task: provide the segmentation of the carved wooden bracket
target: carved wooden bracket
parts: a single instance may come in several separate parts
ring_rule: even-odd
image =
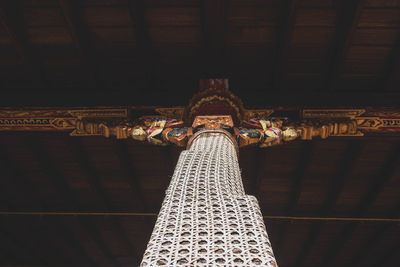
[[[0,131],[69,131],[71,136],[102,136],[109,137],[113,136],[119,139],[130,138],[142,141],[147,140],[153,144],[164,145],[171,143],[181,146],[185,146],[188,138],[202,127],[206,129],[220,129],[229,130],[241,146],[257,144],[263,147],[284,143],[295,139],[310,140],[315,137],[322,138],[333,136],[353,136],[358,137],[372,135],[400,135],[400,109],[388,108],[359,108],[317,109],[313,108],[297,109],[289,107],[258,109],[246,109],[240,99],[231,93],[227,87],[227,81],[223,79],[210,79],[201,83],[203,90],[193,96],[186,107],[118,107],[78,108],[63,108],[9,109],[0,110]],[[144,112],[151,115],[142,116]]]

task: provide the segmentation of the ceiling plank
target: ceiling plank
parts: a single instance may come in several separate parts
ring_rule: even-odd
[[[66,141],[69,147],[73,148],[74,152],[74,158],[76,158],[79,164],[80,168],[83,172],[92,191],[94,191],[97,195],[104,210],[110,213],[113,209],[113,206],[100,182],[100,178],[94,169],[90,161],[88,152],[84,148],[80,138],[78,137],[71,138],[67,136]],[[134,258],[135,264],[139,257],[137,252],[137,248],[134,247],[132,243],[127,237],[126,233],[123,228],[119,217],[110,217],[109,221],[127,250],[131,253]]]
[[[296,17],[297,10],[299,5],[300,0],[283,0],[285,1],[280,1],[281,5],[280,10],[280,19],[277,34],[278,32],[275,63],[273,78],[273,87],[277,90],[282,89],[282,84],[284,79],[285,79],[288,60],[288,51],[295,25]]]
[[[101,237],[101,235],[97,228],[95,223],[93,219],[89,217],[78,216],[74,218],[76,219],[78,224],[83,228],[85,232],[89,233],[90,238],[95,241],[96,246],[99,248],[109,261],[109,263],[113,266],[120,266],[120,265],[117,261],[114,256],[111,252],[109,248]]]
[[[35,156],[39,163],[42,171],[44,171],[45,175],[51,179],[55,188],[60,193],[62,197],[69,205],[69,210],[76,210],[79,206],[76,200],[76,196],[74,195],[62,173],[57,169],[55,163],[46,150],[45,146],[39,138],[33,135],[25,136],[24,140],[26,145],[32,152]],[[91,237],[96,243],[96,244],[114,265],[119,266],[119,265],[115,258],[109,250],[102,239],[101,239],[98,231],[86,220],[82,217],[78,217],[79,223],[84,226],[85,231],[89,233]]]
[[[132,23],[132,27],[136,38],[136,54],[137,60],[141,70],[143,71],[145,88],[150,89],[148,88],[154,87],[154,63],[152,43],[150,38],[147,20],[146,17],[147,11],[147,7],[144,0],[129,0],[129,11]]]
[[[33,261],[38,264],[43,265],[51,265],[47,257],[43,257],[41,252],[38,246],[30,246],[25,242],[17,237],[13,235],[12,231],[8,228],[8,222],[3,223],[4,220],[0,220],[0,241],[1,239],[0,246],[3,252],[4,251],[10,250],[10,252],[16,251],[17,255],[11,255],[15,259],[21,260],[21,256],[25,264],[32,264],[32,260]],[[15,249],[11,248],[14,247]],[[14,254],[16,253],[11,253]]]
[[[13,178],[13,181],[17,181],[18,188],[22,188],[29,201],[33,201],[39,210],[46,210],[46,204],[42,199],[38,189],[34,183],[25,177],[23,173],[20,172],[20,168],[16,164],[16,163],[8,158],[3,147],[0,147],[0,156],[2,159],[1,163],[4,163],[2,170],[5,170],[8,175]],[[59,225],[62,229],[60,233],[63,237],[69,244],[69,246],[73,247],[81,257],[81,258],[87,260],[84,262],[90,263],[91,260],[86,251],[82,249],[80,243],[73,239],[70,234],[65,234],[69,231],[62,226],[61,222],[56,221],[55,225],[57,229]],[[40,257],[40,262],[46,262],[47,265],[53,265],[47,261],[47,257],[43,258]],[[18,246],[26,247],[25,243],[16,241],[18,244]],[[41,252],[36,251],[34,255],[42,255]],[[10,209],[17,209],[14,207],[10,206]],[[36,247],[35,249],[29,249],[29,251],[35,251]]]
[[[251,190],[252,194],[253,195],[257,197],[258,196],[258,192],[260,187],[261,179],[263,172],[262,168],[265,161],[266,155],[266,151],[261,148],[258,147],[254,148],[255,152],[254,153],[255,157],[254,162],[253,173],[254,173],[252,181],[252,186]]]
[[[388,58],[385,69],[382,76],[378,81],[376,91],[382,91],[397,90],[400,86],[400,82],[399,84],[400,78],[400,33],[399,31],[396,41]]]
[[[338,199],[341,192],[343,188],[345,182],[349,177],[361,153],[363,146],[363,142],[359,141],[350,141],[346,149],[343,154],[343,159],[334,174],[330,179],[331,183],[328,187],[329,189],[326,195],[325,199],[318,212],[318,216],[325,217],[331,212]],[[306,240],[296,260],[296,266],[302,267],[315,242],[320,235],[321,231],[323,227],[326,223],[321,221],[314,224],[310,231]]]
[[[91,163],[90,162],[88,152],[84,148],[81,141],[81,137],[66,137],[65,141],[68,147],[72,149],[75,158],[79,165],[80,170],[85,174],[85,177],[91,189],[97,196],[101,206],[103,210],[108,211],[112,210],[110,202],[105,191],[100,182],[100,180]]]
[[[41,210],[45,210],[45,203],[41,196],[37,187],[31,180],[26,178],[21,171],[21,167],[17,166],[16,162],[10,159],[9,156],[3,146],[4,145],[0,145],[0,159],[1,157],[0,165],[2,172],[7,176],[11,178],[12,182],[16,184],[18,188],[20,188],[23,192],[29,202],[34,203],[34,206]],[[13,204],[7,203],[10,209]]]
[[[308,141],[310,142],[305,142],[300,152],[299,156],[299,160],[297,168],[293,174],[292,189],[287,207],[285,213],[288,216],[292,216],[296,208],[297,203],[301,193],[303,181],[305,179],[306,173],[308,169],[313,150],[315,145],[313,141]],[[281,227],[280,231],[278,235],[278,243],[275,245],[275,249],[278,259],[283,247],[283,243],[285,238],[288,226],[288,222],[284,222]]]
[[[380,192],[394,173],[400,158],[400,144],[398,142],[391,151],[388,155],[381,167],[379,172],[374,176],[373,181],[370,185],[368,190],[364,197],[360,201],[357,207],[353,211],[354,217],[361,217],[365,215],[365,214],[372,205],[378,196]],[[321,262],[321,266],[329,266],[329,262],[330,264],[334,258],[341,250],[344,246],[351,235],[357,227],[358,223],[353,223],[351,224],[347,224],[344,226],[337,239],[332,242],[324,256]]]
[[[33,50],[29,42],[27,30],[27,26],[24,24],[24,20],[20,1],[0,1],[0,22],[3,26],[6,31],[16,50],[21,59],[25,66],[31,71],[34,85],[38,87],[46,87],[48,86],[43,69],[40,62],[39,58]]]
[[[131,189],[134,202],[141,204],[141,209],[144,213],[148,210],[142,190],[134,167],[132,158],[128,151],[126,147],[129,144],[124,140],[114,140],[114,145],[116,154],[119,160],[120,165],[122,170],[124,179],[129,185]]]
[[[226,59],[226,43],[227,11],[230,1],[228,0],[205,0],[201,2],[201,12],[202,40],[201,71],[201,76],[209,78],[211,77],[218,78],[225,77],[229,74],[228,65],[225,63]]]
[[[358,248],[356,252],[352,254],[351,258],[348,261],[344,266],[353,267],[359,266],[361,267],[363,258],[364,255],[368,255],[375,245],[379,243],[379,240],[383,239],[384,235],[397,227],[399,227],[395,224],[381,224],[383,225],[378,225],[377,228],[373,234]],[[400,201],[399,203],[390,217],[393,218],[399,218],[400,216]]]
[[[383,256],[373,265],[372,266],[374,267],[387,266],[398,266],[399,262],[398,258],[400,247],[400,240],[399,238],[391,248],[387,249]],[[394,258],[396,263],[393,265],[391,263],[391,262]]]
[[[356,31],[358,23],[367,0],[343,0],[339,2],[339,12],[336,25],[336,31],[334,41],[332,45],[331,51],[328,57],[327,69],[326,69],[323,77],[326,77],[322,90],[335,90],[345,59],[350,47]]]
[[[90,266],[96,266],[95,262],[93,260],[86,252],[86,251],[82,245],[77,239],[72,231],[68,228],[63,220],[59,217],[55,216],[53,220],[55,221],[53,221],[48,224],[48,227],[52,228],[53,233],[55,233],[57,237],[61,236],[63,241],[64,240],[67,244],[68,246],[74,248],[74,249],[79,256],[83,264]]]
[[[100,63],[96,58],[92,41],[91,40],[87,24],[83,22],[82,14],[80,13],[77,1],[65,0],[59,0],[60,7],[66,23],[70,32],[71,36],[78,51],[82,65],[86,68],[87,72],[88,79],[88,83],[90,87],[100,88],[106,86],[106,81],[103,79],[99,69]]]

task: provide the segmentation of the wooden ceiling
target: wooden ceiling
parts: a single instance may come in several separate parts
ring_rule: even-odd
[[[9,266],[33,265],[62,266],[137,266],[149,238],[168,183],[181,150],[175,146],[159,147],[130,140],[120,141],[98,137],[71,137],[64,133],[3,133],[0,137],[1,175],[1,236],[0,262]],[[246,192],[257,196],[262,210],[269,235],[280,266],[398,266],[400,262],[399,253],[399,221],[351,221],[269,218],[275,216],[361,218],[398,219],[400,214],[400,138],[372,139],[347,138],[309,141],[299,141],[283,146],[265,149],[245,148],[240,151],[240,164]],[[103,215],[110,212],[120,212],[120,215]],[[10,215],[10,212],[24,212],[19,215]]]
[[[199,78],[230,77],[230,89],[250,105],[266,105],[276,104],[276,97],[282,105],[291,98],[287,93],[303,96],[304,102],[331,103],[326,95],[337,94],[336,100],[350,97],[348,104],[360,102],[371,103],[377,98],[388,95],[385,101],[390,101],[394,93],[397,97],[400,86],[400,2],[396,0],[233,0],[147,0],[87,0],[77,1],[59,0],[16,0],[1,1],[0,54],[0,79],[7,92],[6,100],[0,100],[3,106],[12,103],[16,105],[93,104],[104,103],[147,105],[185,105],[190,97],[197,91]],[[365,101],[356,97],[360,92],[364,92]],[[52,101],[44,101],[45,96]]]
[[[287,105],[298,106],[398,106],[400,97],[400,0],[344,0],[340,1],[288,0],[203,0],[147,0],[93,0],[71,1],[36,0],[0,1],[0,80],[2,91],[0,105],[4,107],[28,106],[117,105],[164,106],[185,105],[198,88],[200,77],[229,77],[231,91],[241,97],[246,107]],[[65,133],[41,133],[1,132],[0,140],[0,265],[15,266],[137,266],[143,253],[180,151],[177,147],[158,147],[129,140],[118,141],[101,137],[70,137]],[[283,146],[266,149],[247,148],[240,151],[240,163],[246,191],[258,197],[278,262],[280,267],[335,266],[399,266],[400,168],[400,137],[372,138],[332,138],[327,140],[299,141]],[[304,217],[377,218],[395,221],[328,220],[323,221]],[[304,218],[278,219],[269,216],[291,216]],[[103,215],[111,212],[122,212],[118,215]],[[9,215],[21,211],[24,215]]]

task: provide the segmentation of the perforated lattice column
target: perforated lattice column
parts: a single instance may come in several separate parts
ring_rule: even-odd
[[[234,142],[226,135],[222,133],[202,133],[193,142],[190,149],[182,152],[179,159],[155,226],[142,261],[142,266],[250,266],[254,265],[267,266],[277,266],[269,240],[257,200],[253,196],[245,195],[241,178]]]

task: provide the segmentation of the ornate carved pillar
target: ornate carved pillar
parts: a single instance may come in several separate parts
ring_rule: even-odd
[[[245,195],[238,162],[238,145],[235,139],[228,131],[222,129],[216,116],[208,120],[206,116],[196,118],[193,126],[200,122],[207,126],[194,134],[188,143],[188,147],[181,154],[161,208],[159,215],[142,262],[142,266],[249,266],[253,265],[268,266],[277,266],[256,197]],[[224,123],[229,118],[228,126],[234,125],[230,116],[224,116]]]

